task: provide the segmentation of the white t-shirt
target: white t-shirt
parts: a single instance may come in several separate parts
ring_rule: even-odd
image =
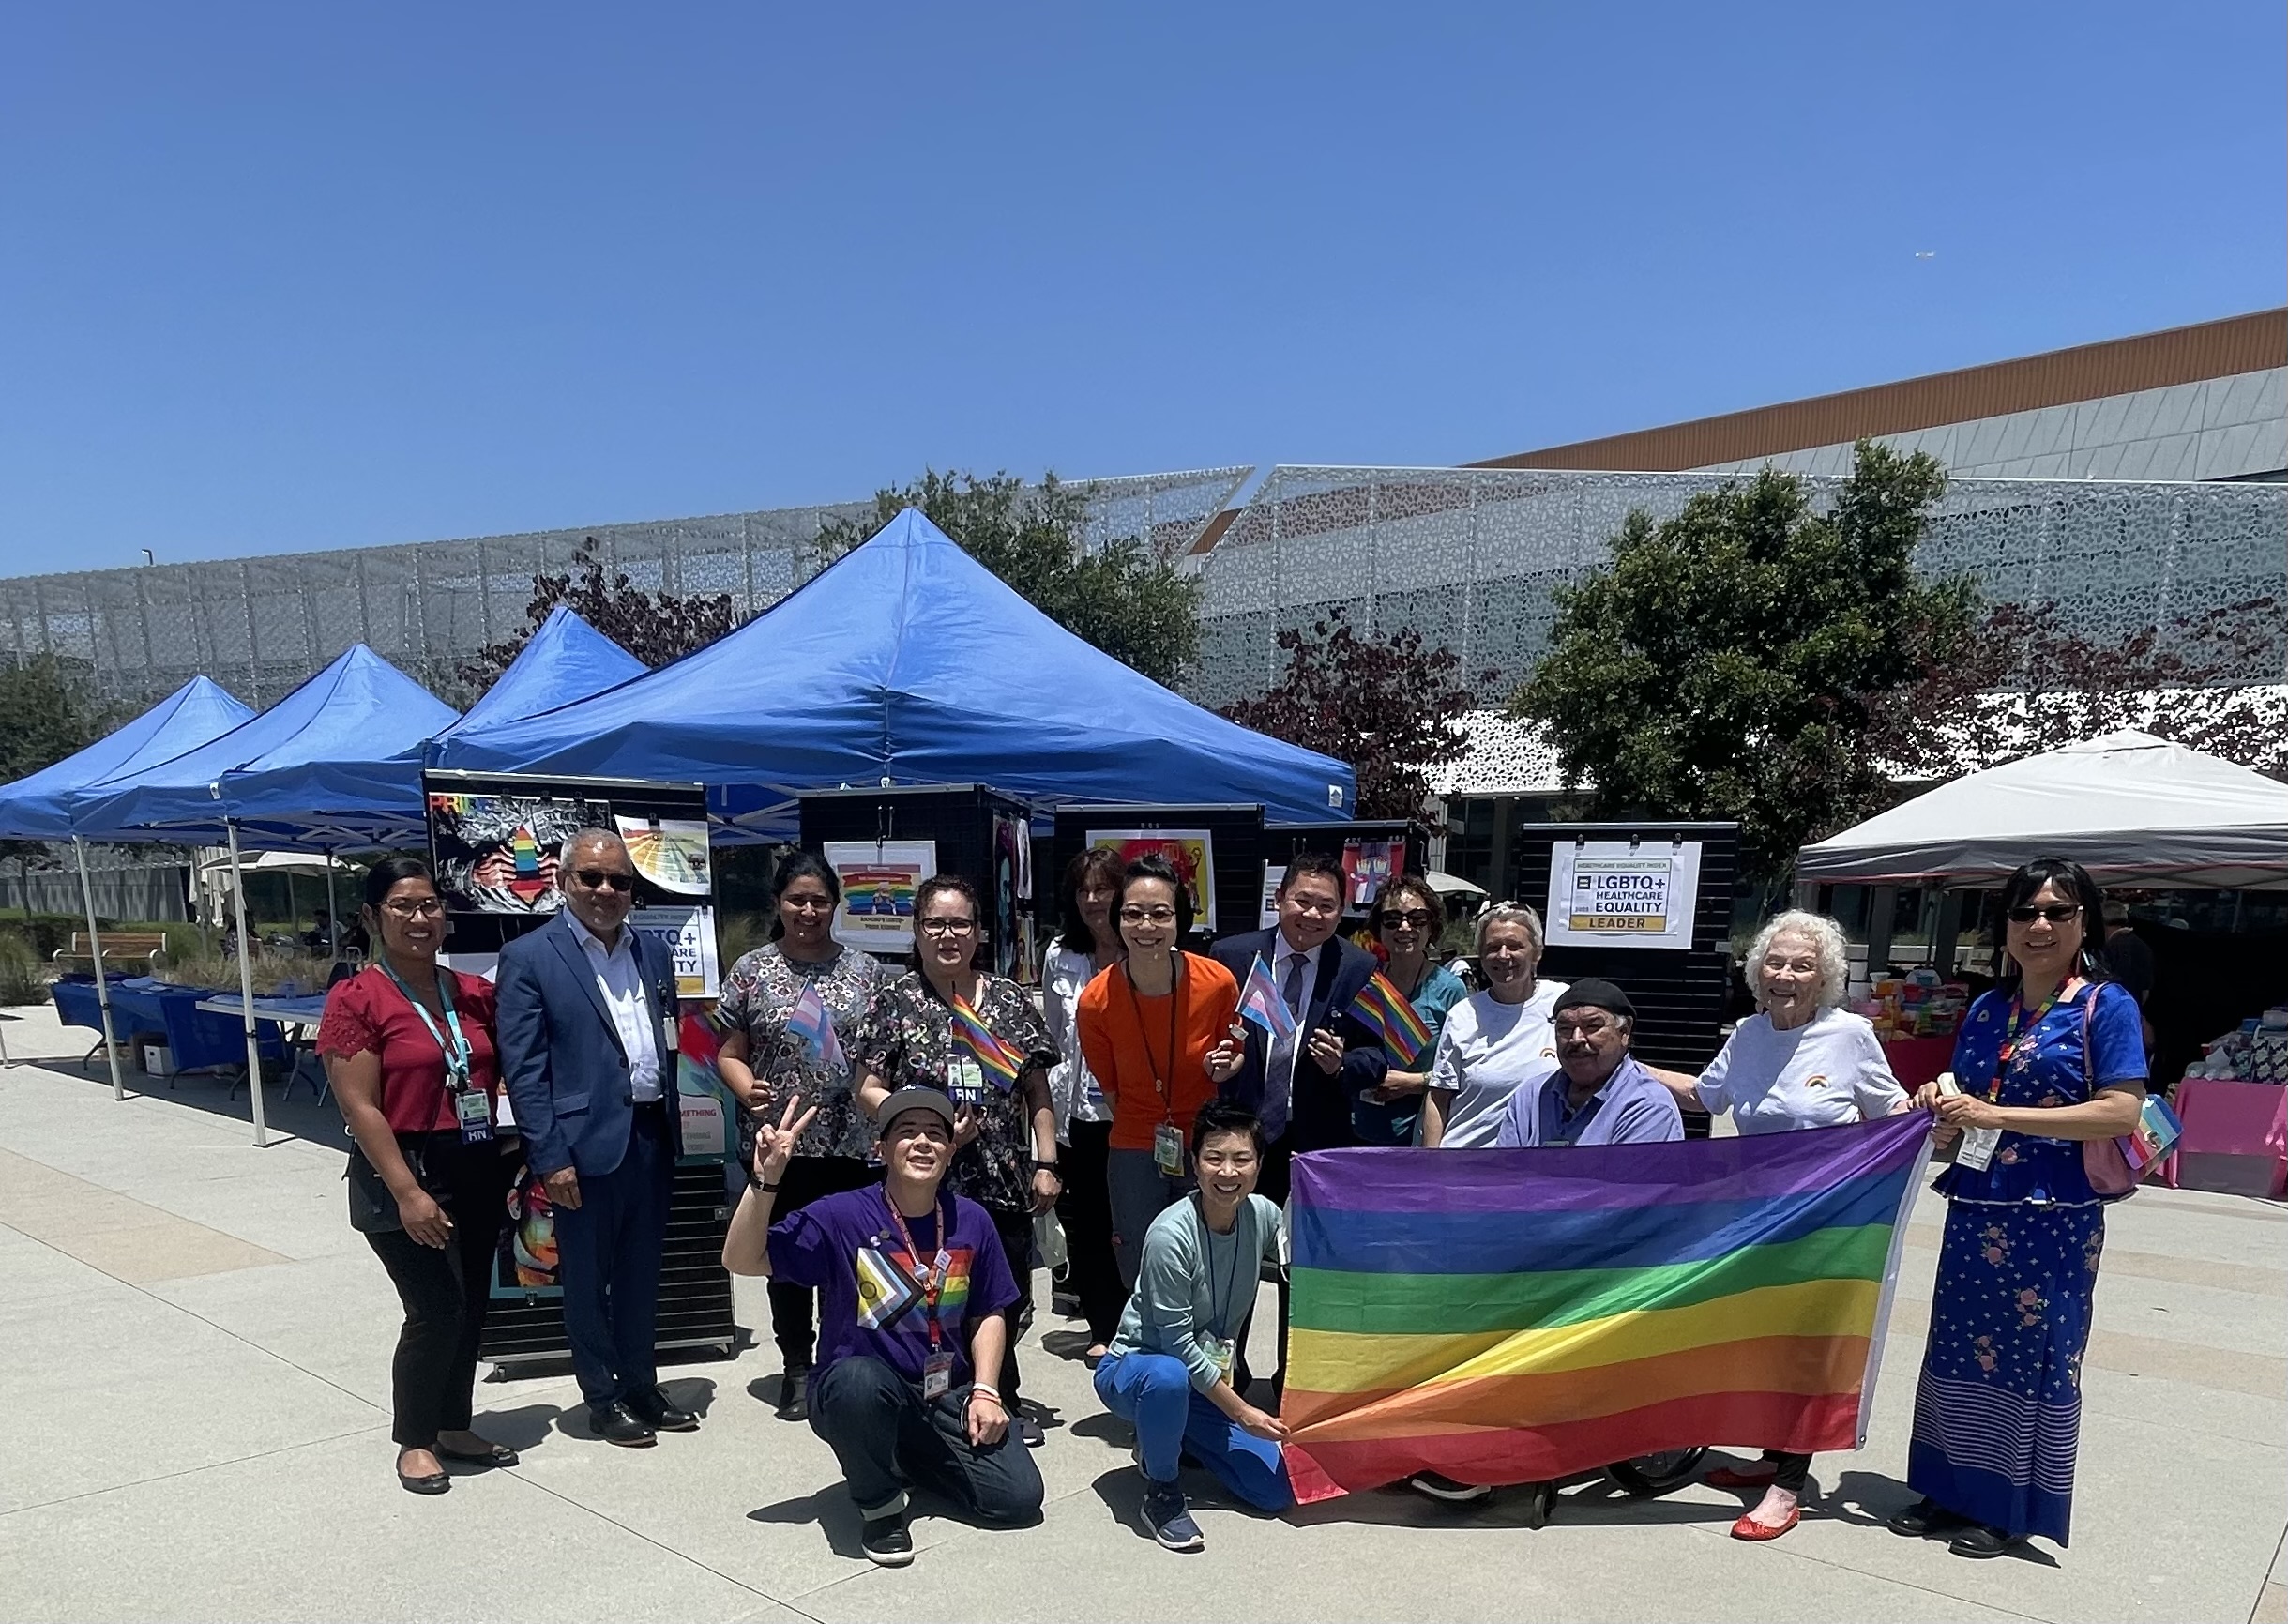
[[[1730,1110],[1742,1136],[1847,1123],[1886,1116],[1904,1096],[1869,1021],[1844,1010],[1829,1008],[1803,1025],[1784,1032],[1774,1028],[1767,1014],[1759,1013],[1741,1023],[1700,1076],[1696,1090],[1702,1105],[1713,1114]]]
[[[1551,1014],[1553,1004],[1568,989],[1568,984],[1542,980],[1522,1005],[1498,1002],[1489,991],[1480,991],[1448,1010],[1427,1085],[1444,1096],[1442,1148],[1489,1147],[1493,1145],[1510,1098],[1520,1085],[1544,1080],[1557,1065]]]

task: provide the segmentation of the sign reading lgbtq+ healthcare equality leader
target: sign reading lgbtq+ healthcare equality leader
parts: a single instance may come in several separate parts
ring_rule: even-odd
[[[1702,850],[1700,842],[1558,841],[1553,842],[1545,931],[1548,945],[1682,950],[1690,948]]]

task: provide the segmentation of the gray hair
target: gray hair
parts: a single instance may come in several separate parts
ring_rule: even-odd
[[[1540,917],[1531,906],[1513,902],[1504,902],[1491,904],[1477,920],[1476,951],[1480,955],[1484,953],[1487,932],[1495,924],[1521,924],[1525,931],[1537,961],[1544,951],[1544,933]]]
[[[1802,910],[1789,910],[1777,915],[1759,931],[1750,949],[1746,962],[1747,979],[1757,1009],[1765,1008],[1761,967],[1774,942],[1783,934],[1805,938],[1813,946],[1820,979],[1818,1005],[1822,1010],[1840,1007],[1845,998],[1849,973],[1846,941],[1841,926],[1832,918]]]
[[[583,846],[593,845],[604,850],[617,847],[626,856],[626,842],[616,830],[593,826],[577,829],[563,841],[558,851],[558,862],[570,863],[575,852]]]

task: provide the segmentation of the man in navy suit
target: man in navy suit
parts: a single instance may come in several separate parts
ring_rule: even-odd
[[[656,1431],[695,1431],[698,1418],[670,1403],[658,1388],[654,1349],[662,1252],[680,1133],[675,1083],[677,997],[671,950],[659,938],[629,926],[636,871],[618,834],[591,827],[566,842],[557,871],[566,906],[546,925],[504,946],[497,977],[498,1038],[503,1075],[531,1170],[542,1178],[554,1213],[565,1319],[575,1368],[596,1434],[614,1444],[639,1448],[656,1443]]]
[[[1247,1053],[1243,1067],[1219,1091],[1261,1118],[1265,1143],[1257,1191],[1282,1206],[1289,1194],[1290,1161],[1295,1153],[1356,1145],[1351,1104],[1362,1091],[1381,1086],[1388,1065],[1378,1037],[1346,1011],[1377,969],[1374,957],[1338,936],[1347,879],[1337,858],[1308,851],[1292,858],[1277,893],[1279,926],[1215,942],[1210,952],[1243,983],[1260,957],[1297,1022],[1294,1040],[1274,1040],[1251,1023],[1243,1024]],[[1279,1288],[1283,1384],[1288,1289],[1283,1274]],[[1235,1384],[1243,1389],[1247,1377],[1244,1356]]]

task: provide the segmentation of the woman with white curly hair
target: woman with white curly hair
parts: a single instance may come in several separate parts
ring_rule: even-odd
[[[1844,936],[1834,919],[1808,912],[1789,910],[1771,919],[1756,936],[1745,964],[1759,1013],[1740,1023],[1696,1081],[1671,1074],[1659,1077],[1683,1102],[1717,1114],[1729,1111],[1741,1136],[1858,1122],[1905,1111],[1910,1105],[1869,1022],[1841,1009],[1848,973]],[[1762,1501],[1734,1525],[1733,1537],[1749,1541],[1774,1540],[1796,1525],[1811,1456],[1767,1449],[1764,1466],[1713,1471],[1706,1480],[1714,1486],[1737,1489],[1767,1486]]]

